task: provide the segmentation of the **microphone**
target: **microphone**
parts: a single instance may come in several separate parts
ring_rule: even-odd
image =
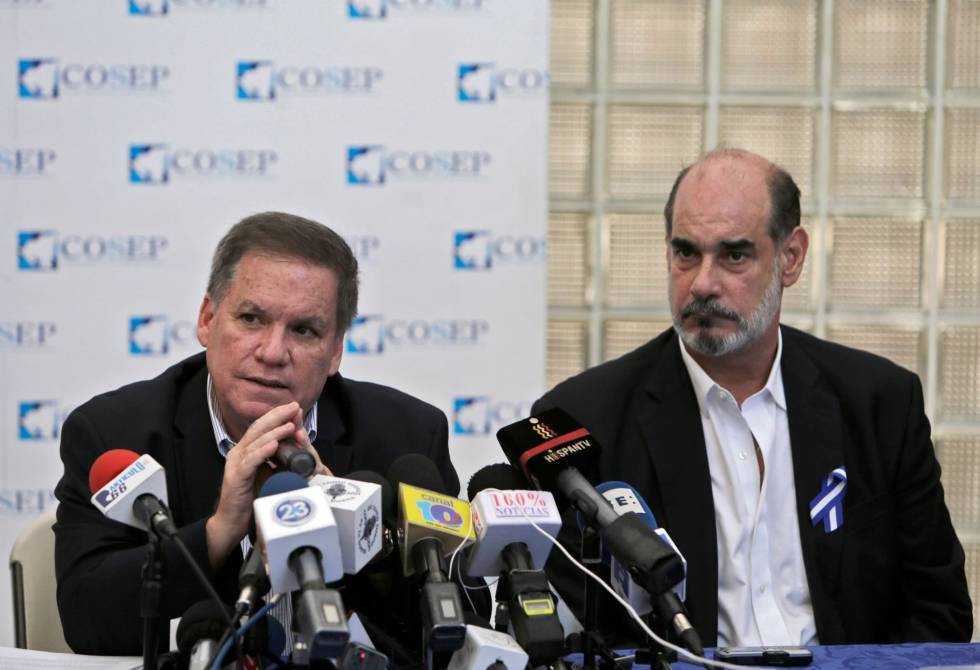
[[[610,503],[617,514],[622,515],[628,512],[636,513],[681,559],[684,569],[685,579],[673,586],[672,590],[682,601],[686,600],[686,585],[687,561],[666,530],[658,525],[656,518],[646,502],[634,488],[627,483],[618,481],[600,483],[596,488]],[[641,615],[651,611],[650,596],[632,577],[629,573],[615,557],[610,557],[611,574],[617,580],[616,589]]]
[[[421,612],[424,648],[431,653],[453,652],[464,644],[466,630],[459,588],[448,578],[445,556],[467,541],[469,535],[470,517],[469,504],[445,493],[445,487],[437,468],[430,460],[417,454],[407,454],[396,459],[389,468],[387,476],[392,485],[399,488],[399,542],[405,575],[416,573],[421,584]]]
[[[339,580],[343,574],[336,522],[322,489],[308,486],[301,476],[285,472],[274,475],[263,485],[262,496],[252,502],[260,546],[263,546],[272,592],[283,593],[300,590],[299,598],[294,598],[294,624],[301,635],[293,654],[302,660],[340,656],[349,638],[344,608],[339,592],[326,588],[326,582]]]
[[[116,449],[101,454],[92,465],[89,475],[89,486],[92,493],[91,503],[107,517],[125,524],[148,531],[165,538],[172,538],[178,533],[167,506],[167,488],[165,470],[148,454],[140,455],[130,450]]]
[[[553,545],[527,522],[528,516],[543,530],[556,538],[561,527],[561,518],[553,494],[548,491],[524,490],[525,483],[515,469],[505,463],[483,467],[469,481],[467,493],[471,500],[471,512],[476,542],[469,550],[466,570],[469,576],[495,577],[508,566],[504,550],[510,545],[524,545],[520,553],[527,554],[520,569],[531,570],[542,570]]]
[[[255,610],[257,602],[270,591],[271,585],[260,550],[253,545],[249,550],[248,554],[240,569],[238,577],[238,585],[240,593],[235,605],[236,615],[240,616]]]
[[[176,633],[177,646],[181,657],[189,670],[205,670],[209,667],[210,661],[218,653],[218,641],[222,639],[230,611],[212,600],[203,600],[194,604],[187,609],[179,621]]]
[[[421,539],[438,539],[442,556],[450,556],[460,544],[468,544],[470,532],[470,507],[468,503],[446,493],[440,473],[432,461],[418,454],[406,454],[395,460],[389,468],[387,475],[388,481],[398,490],[398,528],[404,574],[411,576],[417,569],[412,550]]]
[[[600,484],[597,488],[611,504],[618,515],[635,514],[645,522],[679,557],[684,566],[685,579],[663,594],[652,595],[644,591],[625,567],[612,555],[611,573],[616,591],[642,614],[654,611],[660,620],[671,627],[678,637],[690,651],[699,656],[705,655],[698,633],[689,620],[685,609],[681,601],[686,599],[686,577],[687,563],[664,528],[658,528],[656,519],[642,496],[629,484],[617,480]]]
[[[342,560],[343,571],[348,574],[356,574],[379,553],[383,545],[381,516],[382,498],[382,486],[367,481],[321,475],[315,475],[309,482],[310,487],[319,487],[323,492],[336,521]]]
[[[313,455],[306,450],[299,447],[294,444],[287,442],[279,445],[273,457],[273,459],[282,470],[288,472],[292,472],[304,478],[308,478],[314,473],[316,466],[316,461]]]
[[[397,543],[397,504],[393,488],[386,478],[375,472],[363,470],[348,474],[348,479],[375,484],[380,487],[381,499],[380,509],[382,546],[380,550],[370,562],[374,564],[379,563],[392,553]]]
[[[510,635],[477,625],[467,624],[463,646],[452,654],[447,670],[486,670],[491,667],[502,670],[524,670],[528,665],[529,655]]]
[[[528,517],[554,538],[561,528],[561,517],[551,492],[522,490],[525,485],[519,473],[509,465],[499,464],[482,468],[471,479],[468,486],[474,527],[477,540],[468,555],[467,573],[472,576],[500,576],[496,593],[498,630],[505,624],[529,657],[532,667],[550,664],[564,656],[565,636],[557,611],[557,604],[542,569],[553,545],[531,525]]]
[[[652,594],[663,593],[684,579],[683,566],[678,556],[635,514],[617,515],[607,500],[589,483],[580,470],[591,471],[601,449],[594,437],[563,410],[554,408],[502,428],[497,433],[498,440],[511,463],[520,469],[537,488],[558,491],[569,501],[595,526],[605,531],[606,545],[641,585]]]

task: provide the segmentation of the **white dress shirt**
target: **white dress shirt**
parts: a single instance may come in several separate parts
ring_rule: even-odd
[[[718,548],[718,646],[807,645],[818,644],[814,618],[802,554],[788,421],[781,371],[782,336],[780,332],[776,356],[765,387],[739,405],[733,396],[710,378],[681,344],[681,353],[697,397],[702,422],[714,502]],[[754,444],[758,445],[765,468],[762,483]]]

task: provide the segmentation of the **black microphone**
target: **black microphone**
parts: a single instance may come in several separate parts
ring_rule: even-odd
[[[496,464],[481,468],[470,480],[466,491],[471,501],[477,540],[468,555],[467,573],[473,576],[499,576],[496,594],[497,606],[496,614],[497,630],[507,629],[529,656],[531,668],[551,664],[563,657],[565,650],[565,634],[557,613],[557,602],[542,568],[553,545],[532,526],[529,517],[543,530],[555,537],[561,526],[561,518],[551,492],[526,491],[527,483],[517,470],[507,464]]]
[[[273,458],[277,465],[285,471],[294,473],[302,477],[307,478],[311,476],[314,472],[316,467],[316,461],[314,457],[310,452],[295,445],[287,442],[279,445],[275,453]]]
[[[211,600],[204,600],[196,603],[187,609],[181,618],[176,633],[176,640],[182,661],[189,670],[205,670],[209,667],[211,659],[218,653],[218,643],[222,638],[226,628],[226,622],[230,614],[230,610]]]
[[[559,492],[595,526],[603,530],[608,549],[643,587],[652,594],[662,594],[684,579],[684,566],[678,555],[635,514],[617,515],[609,503],[580,472],[593,470],[600,451],[598,443],[588,431],[563,410],[555,407],[498,430],[497,438],[509,461],[523,472],[536,487]]]
[[[240,569],[238,577],[238,586],[241,591],[235,604],[236,616],[240,616],[255,611],[257,602],[270,592],[271,584],[260,551],[253,545],[250,549]]]
[[[407,575],[413,571],[418,575],[420,583],[423,632],[423,647],[429,651],[439,653],[455,651],[463,645],[466,630],[459,587],[448,578],[445,554],[464,540],[459,537],[459,527],[451,529],[434,520],[426,523],[415,522],[415,501],[425,496],[453,514],[457,503],[469,514],[468,505],[447,495],[445,485],[437,468],[428,458],[417,454],[406,454],[395,460],[389,468],[387,477],[394,487],[399,487],[400,516],[403,521],[404,531],[400,537]],[[462,525],[470,523],[467,517]]]

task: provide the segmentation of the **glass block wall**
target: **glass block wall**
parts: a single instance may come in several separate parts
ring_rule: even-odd
[[[661,209],[678,170],[718,145],[745,147],[777,161],[794,175],[803,193],[804,223],[812,238],[803,279],[784,296],[783,321],[828,339],[879,353],[921,375],[951,513],[967,552],[967,566],[974,602],[980,605],[980,0],[552,0],[548,385],[630,350],[669,326]]]

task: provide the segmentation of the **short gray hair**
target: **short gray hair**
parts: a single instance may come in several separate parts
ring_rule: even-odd
[[[261,252],[298,258],[334,271],[338,278],[336,322],[338,335],[346,333],[357,313],[358,291],[358,263],[349,246],[341,236],[323,224],[294,215],[281,212],[264,212],[246,217],[234,225],[219,242],[214,253],[207,288],[208,295],[216,304],[223,298],[233,278],[242,257],[249,252]]]

